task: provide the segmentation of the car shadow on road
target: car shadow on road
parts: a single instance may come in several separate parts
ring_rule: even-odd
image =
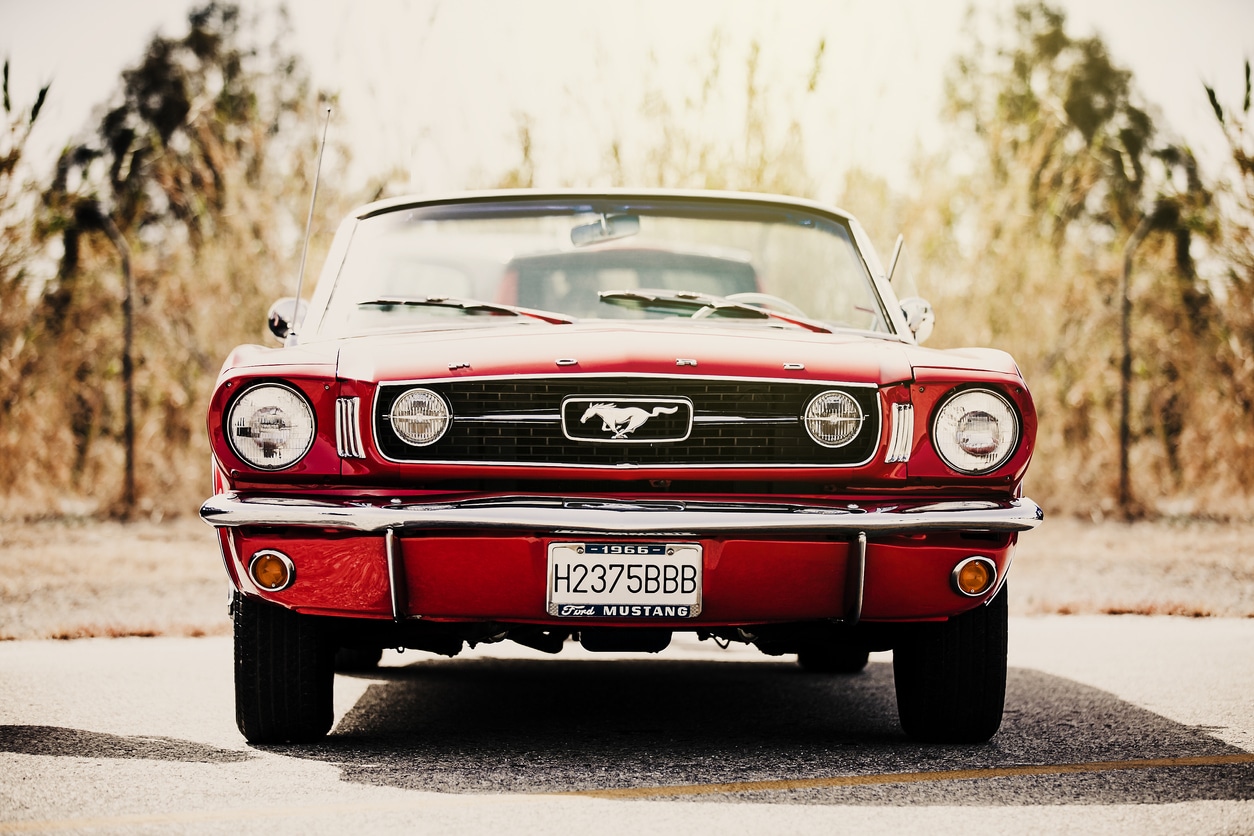
[[[460,793],[534,793],[824,778],[845,775],[871,775],[1240,754],[1202,729],[1182,725],[1092,687],[1030,669],[1009,671],[1007,709],[1001,730],[990,743],[977,746],[927,746],[906,739],[897,722],[891,664],[873,663],[860,675],[814,675],[786,662],[479,660],[422,661],[403,668],[384,668],[323,744],[301,747],[265,747],[268,751],[335,764],[345,781],[415,790]],[[736,793],[743,800],[804,803],[945,805],[1167,803],[1207,799],[1254,800],[1254,763],[957,779],[935,779]],[[692,797],[725,800],[729,794]]]
[[[164,737],[142,736],[126,736],[55,726],[31,725],[0,725],[0,752],[44,756],[129,759],[142,759],[194,763],[230,763],[246,761],[256,756],[245,751],[223,749],[196,742]]]

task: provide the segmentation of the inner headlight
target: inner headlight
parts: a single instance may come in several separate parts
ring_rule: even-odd
[[[804,422],[807,432],[814,441],[826,447],[842,447],[854,439],[862,425],[864,416],[860,406],[853,397],[844,392],[832,390],[821,393],[811,400],[804,413]]]
[[[994,391],[982,389],[967,389],[950,396],[937,411],[933,426],[932,438],[938,452],[947,465],[960,472],[970,474],[987,473],[1004,464],[1017,447],[1020,429],[1017,415],[1007,399]]]
[[[390,410],[390,421],[393,429],[401,440],[413,446],[424,446],[432,444],[442,437],[450,424],[450,411],[445,401],[436,393],[427,389],[417,388],[408,390],[397,399]]]
[[[292,466],[306,454],[312,445],[315,433],[314,415],[308,401],[291,387],[275,384],[262,384],[247,390],[235,401],[227,416],[227,437],[233,451],[242,459],[255,468],[267,470],[279,470]]]

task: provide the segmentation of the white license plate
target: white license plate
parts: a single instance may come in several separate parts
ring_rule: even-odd
[[[701,604],[702,548],[698,543],[551,543],[548,548],[546,605],[548,614],[557,617],[588,618],[689,618],[699,616]]]

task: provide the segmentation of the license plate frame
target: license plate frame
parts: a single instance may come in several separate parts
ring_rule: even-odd
[[[561,542],[549,542],[547,549],[545,608],[552,617],[629,620],[687,619],[698,617],[701,611],[703,564],[703,549],[701,543],[656,541],[604,542]]]

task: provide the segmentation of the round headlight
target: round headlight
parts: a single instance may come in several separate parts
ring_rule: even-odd
[[[294,465],[310,450],[315,436],[315,424],[313,412],[307,400],[294,389],[279,384],[262,384],[247,390],[235,401],[227,416],[227,436],[232,449],[243,460],[254,467],[265,470],[280,470]]]
[[[862,425],[864,418],[861,408],[851,395],[840,391],[828,391],[820,394],[811,400],[804,413],[804,423],[809,436],[820,445],[833,448],[844,446],[854,439]]]
[[[390,421],[394,431],[401,440],[413,446],[424,446],[432,444],[441,438],[448,428],[450,421],[450,411],[444,400],[436,393],[427,389],[418,388],[406,391],[395,401],[390,412]]]
[[[1005,463],[1017,447],[1019,436],[1019,421],[1015,411],[1004,397],[990,390],[967,389],[950,396],[937,412],[933,427],[933,439],[938,452],[945,463],[955,470],[968,474],[978,474],[990,472]]]

